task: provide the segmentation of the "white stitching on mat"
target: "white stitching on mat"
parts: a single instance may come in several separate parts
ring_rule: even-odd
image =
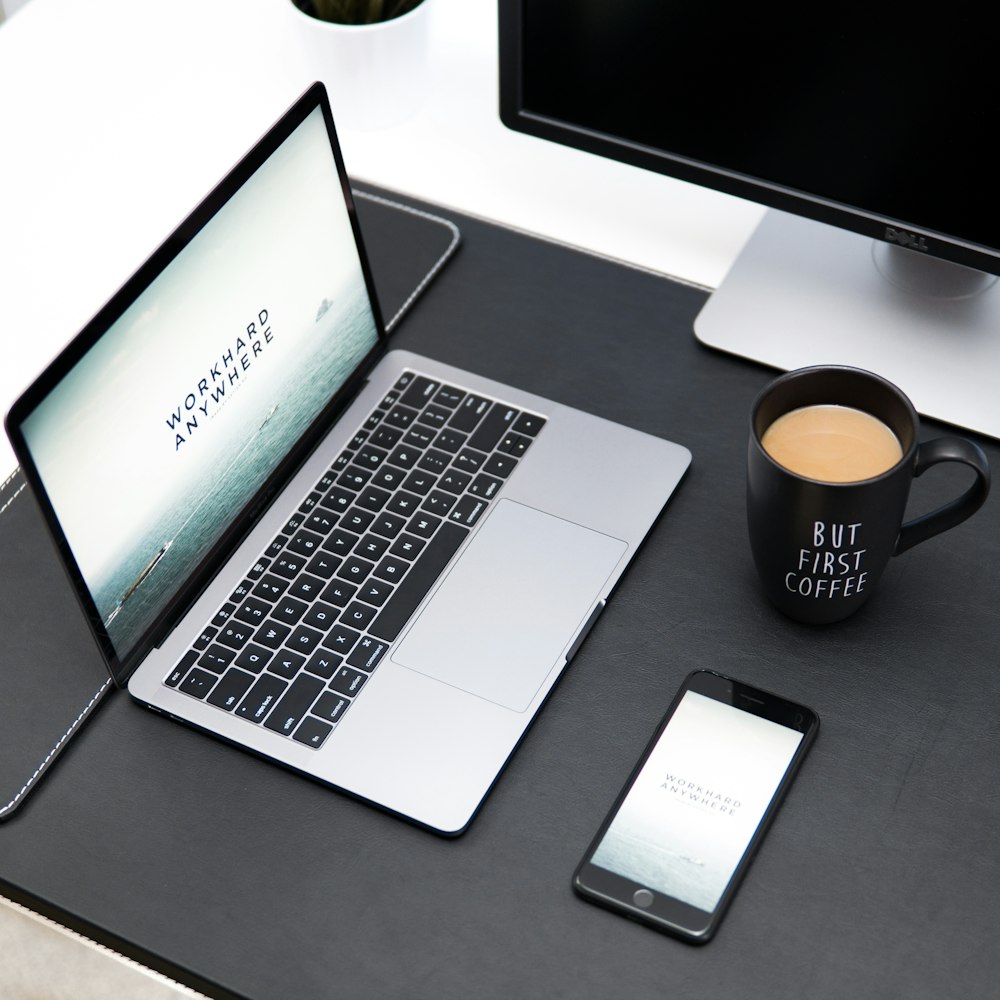
[[[98,700],[112,683],[110,676],[92,697],[86,706],[69,728],[55,744],[35,770],[29,779],[7,805],[0,807],[0,819],[6,813],[13,809],[36,781],[63,745],[73,734],[83,720],[89,713]],[[21,485],[0,508],[0,515],[7,509],[25,488],[26,484]],[[0,486],[1,494],[16,477],[19,471],[19,466]]]
[[[82,721],[89,713],[95,704],[112,682],[111,677],[100,687],[77,718],[49,752],[25,784],[6,806],[0,807],[0,816],[13,808],[20,798],[24,796],[59,750],[64,742],[69,739]]]
[[[354,189],[354,195],[386,206],[395,208],[446,226],[452,232],[452,240],[441,256],[418,284],[396,313],[385,325],[386,332],[390,332],[428,284],[436,275],[452,255],[460,242],[460,231],[456,225],[449,220],[401,203],[390,200],[381,196]]]

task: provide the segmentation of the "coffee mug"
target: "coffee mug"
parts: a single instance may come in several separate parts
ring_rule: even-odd
[[[749,536],[753,557],[767,596],[776,607],[793,619],[814,625],[844,620],[868,600],[889,559],[965,520],[981,507],[990,492],[990,473],[986,455],[975,443],[960,437],[944,437],[918,443],[919,419],[911,402],[899,388],[876,374],[850,367],[819,366],[794,370],[773,380],[758,396],[751,408],[747,473],[747,505]],[[912,480],[943,461],[961,463],[975,470],[975,482],[961,495],[941,508],[903,524],[903,519]]]

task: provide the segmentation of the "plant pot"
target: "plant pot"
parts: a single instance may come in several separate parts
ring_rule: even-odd
[[[372,130],[399,124],[418,110],[426,95],[428,79],[427,56],[430,12],[434,0],[423,0],[415,9],[392,19],[371,24],[341,24],[319,19],[302,11],[289,0],[288,5],[297,21],[297,29],[316,70],[316,76],[326,84],[337,129]]]

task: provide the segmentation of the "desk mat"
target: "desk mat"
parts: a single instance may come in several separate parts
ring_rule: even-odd
[[[0,779],[0,820],[10,818],[106,697],[116,690],[58,561],[39,508],[19,468],[0,483]],[[459,228],[449,219],[355,188],[356,207],[386,330],[392,332],[461,244]]]

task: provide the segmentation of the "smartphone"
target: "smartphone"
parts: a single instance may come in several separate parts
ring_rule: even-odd
[[[573,875],[573,888],[587,899],[693,943],[710,941],[765,833],[818,731],[819,717],[808,708],[709,670],[696,670],[685,679],[640,760]]]

